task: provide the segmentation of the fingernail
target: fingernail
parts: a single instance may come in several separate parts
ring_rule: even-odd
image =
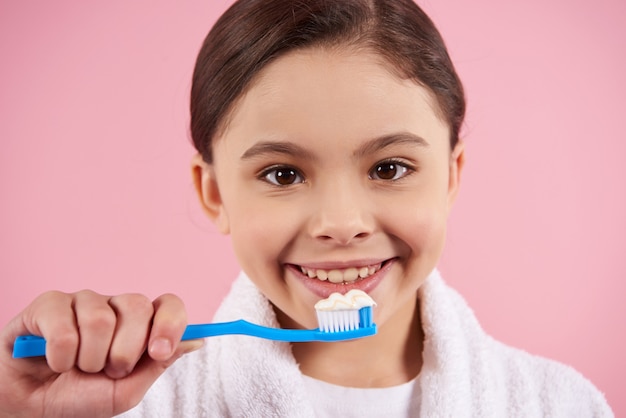
[[[151,343],[150,348],[150,353],[151,357],[155,358],[168,358],[172,353],[172,346],[171,342],[167,339],[163,338],[157,338]]]

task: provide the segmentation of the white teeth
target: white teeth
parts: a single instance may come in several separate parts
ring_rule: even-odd
[[[349,268],[344,271],[343,278],[343,280],[347,282],[352,282],[356,280],[359,276],[359,271],[355,268]]]
[[[337,270],[330,270],[328,273],[328,280],[333,283],[339,283],[343,282],[343,274],[341,271]],[[319,270],[318,273],[319,275]]]
[[[322,281],[329,281],[333,283],[350,283],[355,281],[360,278],[362,279],[370,276],[380,270],[382,264],[377,264],[375,265],[365,266],[360,268],[352,267],[345,269],[334,269],[330,270],[316,269],[311,269],[304,267],[300,267],[302,274],[306,275],[310,278],[316,278]]]

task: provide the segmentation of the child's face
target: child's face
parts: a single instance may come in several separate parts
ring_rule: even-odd
[[[450,152],[448,127],[436,114],[430,94],[412,81],[403,81],[389,72],[377,55],[360,51],[306,49],[283,56],[265,68],[247,93],[240,99],[224,132],[214,143],[214,163],[208,166],[198,158],[194,161],[194,172],[204,205],[222,231],[231,235],[234,249],[243,269],[278,309],[283,326],[317,327],[313,304],[335,291],[343,292],[356,287],[368,292],[378,304],[374,318],[380,327],[393,316],[402,312],[412,312],[418,288],[436,265],[444,244],[447,216],[457,190],[459,172],[462,161],[462,144]],[[322,279],[326,275],[349,282],[336,284]],[[366,276],[353,281],[355,271]]]

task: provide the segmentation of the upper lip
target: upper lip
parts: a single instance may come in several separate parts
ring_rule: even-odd
[[[296,263],[288,263],[299,267],[303,267],[309,269],[319,269],[326,270],[354,268],[360,268],[383,263],[393,257],[387,258],[374,258],[360,259],[348,261],[330,261],[318,262]]]

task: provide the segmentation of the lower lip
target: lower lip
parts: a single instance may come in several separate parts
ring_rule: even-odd
[[[358,279],[354,282],[342,284],[333,283],[329,281],[322,281],[316,278],[311,278],[301,272],[298,266],[292,265],[286,265],[303,284],[311,292],[322,298],[328,298],[333,293],[337,292],[343,294],[353,289],[357,289],[369,293],[374,290],[383,279],[397,259],[391,259],[384,263],[380,270],[364,279]]]

